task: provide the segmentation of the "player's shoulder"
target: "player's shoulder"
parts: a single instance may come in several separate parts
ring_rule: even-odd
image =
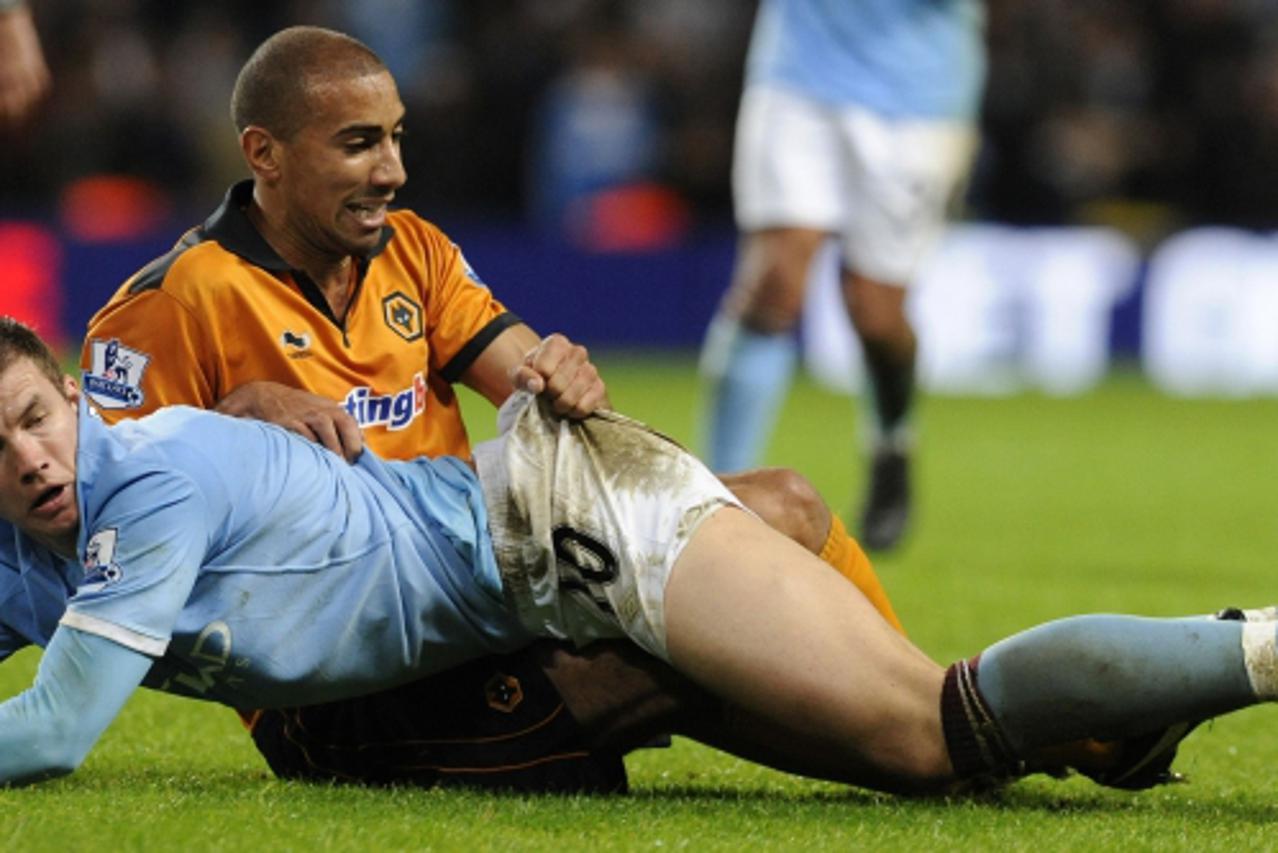
[[[127,419],[108,425],[91,405],[82,409],[81,417],[86,419],[80,428],[80,444],[85,456],[90,457],[100,471],[116,472],[134,468],[164,467],[168,465],[175,449],[193,444],[197,446],[203,441],[201,410],[181,405],[167,406],[141,418]]]
[[[386,221],[394,231],[391,241],[408,241],[449,246],[453,243],[438,225],[406,207],[390,211]]]
[[[196,232],[188,232],[189,243],[186,238],[166,255],[154,261],[133,277],[123,290],[125,297],[136,296],[151,291],[160,290],[185,302],[194,302],[245,286],[256,277],[255,268],[215,240],[203,237]]]
[[[84,506],[83,524],[87,530],[93,528],[106,508],[111,507],[117,512],[131,508],[144,513],[156,506],[154,501],[158,493],[173,493],[173,484],[179,484],[178,494],[188,492],[184,473],[144,424],[144,420],[131,420],[109,427],[87,409],[82,409],[77,458],[77,479]]]
[[[159,290],[178,297],[187,297],[236,288],[273,270],[284,269],[284,263],[253,225],[246,211],[253,195],[253,182],[248,180],[232,185],[221,205],[201,224],[187,231],[169,252],[148,264],[126,282],[116,296],[124,299]]]
[[[415,260],[425,259],[427,265],[448,280],[468,280],[486,290],[488,286],[467,260],[461,246],[438,226],[410,210],[400,209],[388,214],[388,224],[395,230],[391,242],[412,247],[405,254]]]
[[[254,275],[238,257],[221,246],[217,241],[207,238],[197,229],[192,229],[167,253],[153,260],[124,282],[108,302],[90,322],[91,327],[101,318],[123,311],[130,313],[160,306],[173,301],[191,307],[216,303],[251,283]]]
[[[129,453],[136,454],[140,460],[158,458],[177,465],[192,457],[201,458],[232,452],[237,448],[246,454],[252,441],[251,435],[267,424],[249,419],[240,419],[192,406],[179,404],[165,406],[141,418],[122,420],[108,427]]]
[[[80,433],[82,452],[79,456],[82,482],[92,483],[85,501],[89,514],[104,504],[151,506],[161,496],[174,503],[205,495],[204,502],[220,489],[220,471],[239,453],[247,453],[250,443],[245,436],[234,432],[235,419],[189,406],[176,405],[165,407],[145,417],[124,420],[108,426],[93,414]]]

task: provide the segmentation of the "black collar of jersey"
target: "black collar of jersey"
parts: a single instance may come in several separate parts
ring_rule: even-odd
[[[205,222],[200,229],[203,238],[214,240],[225,249],[258,267],[274,273],[291,275],[308,301],[340,326],[344,325],[335,318],[317,286],[304,271],[291,268],[269,244],[249,218],[247,210],[252,201],[254,181],[247,179],[230,186],[223,202]],[[382,227],[378,245],[366,256],[357,260],[357,289],[361,286],[371,261],[381,253],[394,235],[394,229],[388,225]]]
[[[214,239],[227,250],[264,269],[276,272],[295,272],[267,242],[248,217],[247,208],[252,202],[254,181],[247,179],[230,186],[222,203],[204,223],[201,230],[206,238]],[[382,252],[394,234],[393,228],[388,225],[383,227],[378,243],[368,256],[360,259],[361,277],[369,262]]]

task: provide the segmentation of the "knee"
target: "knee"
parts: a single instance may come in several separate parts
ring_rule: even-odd
[[[888,347],[913,338],[913,331],[902,309],[886,306],[853,307],[851,313],[853,324],[862,343],[870,347]]]
[[[860,338],[865,345],[872,347],[890,346],[913,337],[913,332],[906,315],[904,306],[905,292],[902,288],[852,276],[844,281],[845,296],[850,316]]]
[[[782,468],[764,468],[727,477],[723,480],[744,504],[770,526],[813,553],[820,552],[829,533],[831,518],[830,510],[820,494],[807,478],[792,469]]]
[[[812,256],[819,244],[820,236],[802,232],[783,231],[748,237],[734,273],[733,282],[726,300],[727,310],[752,329],[764,333],[782,333],[796,329],[800,318]]]
[[[801,313],[804,289],[802,278],[797,277],[780,268],[773,267],[763,271],[753,280],[742,284],[730,301],[734,312],[746,326],[760,333],[777,334],[791,331],[797,327]]]

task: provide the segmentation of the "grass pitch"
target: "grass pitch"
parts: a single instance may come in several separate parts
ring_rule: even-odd
[[[1259,849],[1273,846],[1267,830],[1278,817],[1272,794],[1278,777],[1278,713],[1256,708],[1201,728],[1185,743],[1178,765],[1190,783],[1136,795],[1103,790],[1084,780],[1027,780],[991,797],[947,802],[911,801],[781,775],[680,740],[672,749],[645,751],[628,760],[634,793],[622,798],[523,797],[406,790],[382,791],[308,786],[272,781],[232,713],[221,708],[141,691],[74,776],[35,788],[0,791],[0,846],[11,850],[142,849],[699,849]],[[1083,398],[927,399],[920,404],[917,530],[898,552],[875,562],[914,640],[942,662],[972,653],[1007,634],[1044,620],[1089,610],[1175,615],[1278,601],[1271,568],[1278,541],[1272,496],[1278,477],[1278,401],[1184,401],[1160,396],[1136,376],[1119,375]],[[792,394],[768,460],[806,472],[845,516],[858,500],[863,478],[854,435],[855,403],[800,382]],[[690,358],[600,358],[616,406],[694,446],[698,388]],[[0,696],[28,685],[39,655],[25,651],[0,669]],[[491,410],[481,400],[467,399],[468,419],[478,439],[493,434]]]

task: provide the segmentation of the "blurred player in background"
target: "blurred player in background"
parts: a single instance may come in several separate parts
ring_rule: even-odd
[[[366,444],[387,458],[471,454],[452,383],[461,381],[498,405],[518,386],[544,395],[560,414],[581,418],[607,402],[604,386],[583,349],[556,335],[539,347],[537,335],[497,301],[444,233],[410,212],[387,207],[407,177],[398,150],[405,112],[390,73],[361,43],[333,31],[299,26],[268,39],[245,64],[235,87],[232,112],[252,178],[231,188],[223,205],[172,250],[130,279],[91,321],[82,358],[84,390],[110,422],[179,403],[273,421],[354,460]],[[331,705],[271,711],[254,717],[254,738],[278,774],[386,782],[463,783],[532,790],[609,790],[625,785],[619,754],[660,731],[672,712],[703,707],[705,696],[660,663],[624,644],[599,646],[587,653],[543,642],[523,652],[486,659],[396,689]],[[807,484],[791,474],[765,473],[732,479],[731,485],[748,505],[854,580],[894,624],[898,624],[865,556]]]
[[[906,530],[911,505],[909,471],[916,340],[904,310],[906,289],[941,230],[947,206],[969,170],[977,139],[974,122],[985,73],[982,0],[762,0],[750,45],[737,129],[733,176],[734,205],[742,236],[732,284],[708,330],[701,367],[710,384],[707,458],[716,472],[757,466],[788,387],[797,356],[795,334],[814,254],[829,237],[839,241],[843,295],[864,352],[874,419],[865,429],[872,438],[872,465],[860,522],[860,540],[870,549],[891,549]]]
[[[0,130],[21,124],[50,89],[51,79],[29,6],[22,0],[0,0]]]

